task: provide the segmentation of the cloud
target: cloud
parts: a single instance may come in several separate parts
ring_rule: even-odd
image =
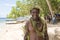
[[[7,3],[3,5],[10,7],[15,6],[17,5],[14,4],[9,4]]]
[[[3,3],[4,4],[0,4],[0,7],[4,6],[9,7],[16,6],[16,4],[15,4]]]

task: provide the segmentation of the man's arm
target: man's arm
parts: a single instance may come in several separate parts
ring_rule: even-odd
[[[27,40],[28,30],[28,23],[29,25],[28,21],[25,26],[25,33],[24,40]]]
[[[47,24],[46,23],[44,24],[45,28],[44,34],[45,40],[49,40],[47,29]]]

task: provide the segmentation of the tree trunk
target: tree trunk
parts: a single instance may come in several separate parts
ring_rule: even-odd
[[[53,17],[53,11],[50,3],[49,0],[46,0],[48,6],[52,17]]]

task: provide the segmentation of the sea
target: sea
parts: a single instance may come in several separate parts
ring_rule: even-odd
[[[0,18],[0,27],[3,27],[5,24],[7,18]]]
[[[5,24],[9,21],[25,21],[29,19],[30,18],[24,17],[20,17],[16,19],[9,18],[11,19],[7,18],[0,18],[0,26],[6,25]]]
[[[8,18],[0,18],[0,23],[2,23],[6,22],[6,19]]]
[[[4,18],[0,18],[0,27],[6,25],[6,20],[14,20],[12,19]]]
[[[0,23],[4,23],[8,20],[16,20],[11,18],[9,18],[11,19],[7,18],[0,18]]]

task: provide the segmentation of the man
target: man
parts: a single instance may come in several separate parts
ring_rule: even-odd
[[[51,14],[50,12],[47,16],[47,19],[49,20],[49,24],[51,22],[52,18]]]
[[[31,19],[27,22],[25,27],[26,31],[26,33],[24,39],[27,40],[48,40],[49,38],[48,39],[47,28],[46,24],[39,16],[39,12],[40,12],[39,8],[32,8],[34,9],[30,10],[31,15],[32,15]]]

